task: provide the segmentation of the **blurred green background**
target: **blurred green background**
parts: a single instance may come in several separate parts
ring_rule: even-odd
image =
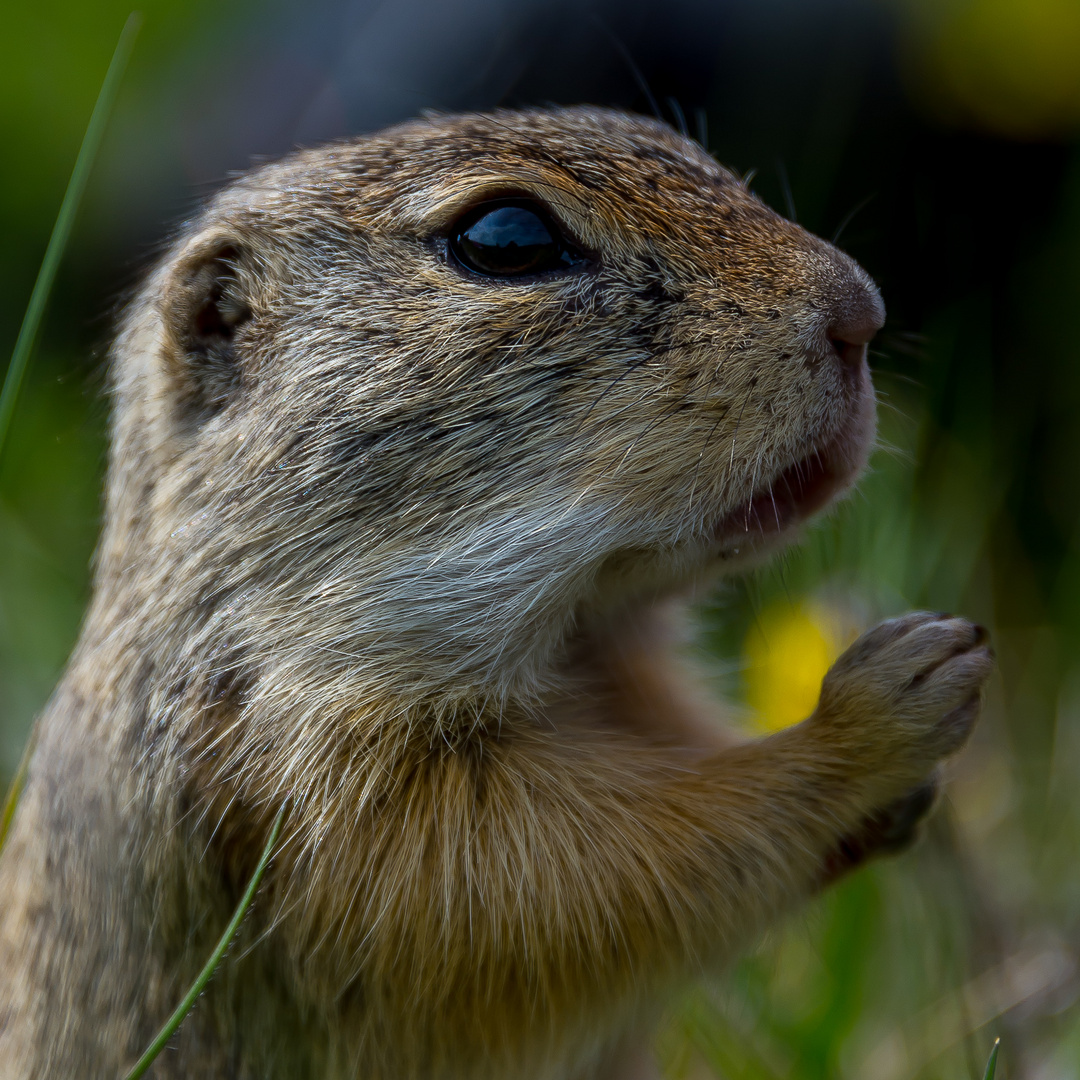
[[[882,446],[857,494],[771,569],[727,585],[703,613],[703,648],[720,690],[745,708],[748,725],[789,722],[831,655],[860,627],[911,606],[959,611],[990,627],[1001,664],[977,737],[951,769],[950,794],[916,850],[851,877],[674,1010],[659,1047],[671,1076],[824,1080],[980,1077],[994,1035],[1004,1039],[999,1076],[1045,1080],[1080,1078],[1080,424],[1080,5],[1070,0],[669,0],[665,3],[537,0],[320,0],[304,3],[152,0],[57,285],[0,470],[0,781],[12,776],[33,717],[47,697],[78,630],[97,527],[105,440],[104,357],[116,309],[167,234],[229,171],[323,138],[373,129],[423,109],[588,101],[649,111],[646,83],[668,120],[707,118],[709,148],[779,210],[845,247],[879,280],[890,314],[872,357],[881,400]],[[0,357],[9,353],[94,98],[129,7],[111,0],[6,4],[0,46]]]

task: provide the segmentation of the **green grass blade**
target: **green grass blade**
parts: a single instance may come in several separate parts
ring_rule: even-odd
[[[175,1033],[209,982],[225,953],[250,905],[265,870],[269,862],[280,833],[287,804],[279,812],[259,861],[245,892],[233,916],[213,952],[182,1001],[125,1079],[134,1080],[142,1076]]]
[[[994,1080],[1000,1044],[1000,1038],[998,1038],[993,1045],[985,1071],[983,1080]]]
[[[24,750],[23,755],[4,802],[3,808],[0,814],[0,852],[2,852],[5,844],[19,799],[27,776],[35,738],[32,734]]]
[[[127,63],[141,20],[138,12],[132,12],[125,23],[100,90],[88,125],[27,306],[0,396],[0,453],[1,457],[18,395],[52,287],[62,258],[96,153],[99,147],[120,80]]]

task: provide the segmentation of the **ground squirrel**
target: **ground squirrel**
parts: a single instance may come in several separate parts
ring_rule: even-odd
[[[958,618],[914,613],[873,629],[833,666],[809,720],[761,741],[706,735],[667,659],[653,613],[718,573],[760,559],[851,484],[865,463],[875,424],[865,347],[884,319],[876,287],[852,259],[773,212],[698,146],[655,121],[584,107],[429,118],[289,157],[235,180],[184,229],[130,305],[114,348],[112,449],[92,605],[69,667],[39,723],[27,784],[0,867],[0,1076],[118,1078],[179,1000],[235,906],[280,807],[288,804],[281,844],[233,952],[152,1073],[163,1078],[577,1078],[623,1075],[642,1064],[629,1049],[673,991],[861,857],[896,843],[926,807],[937,764],[966,740],[991,661],[981,630]]]

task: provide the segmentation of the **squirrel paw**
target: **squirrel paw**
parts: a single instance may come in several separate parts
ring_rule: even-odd
[[[856,831],[842,837],[825,859],[822,868],[822,884],[828,884],[873,856],[897,854],[912,845],[918,833],[918,826],[933,806],[939,789],[939,779],[935,776],[876,812],[867,816]]]
[[[887,621],[865,634],[838,659],[825,677],[814,722],[827,725],[857,755],[869,754],[867,772],[894,774],[893,798],[914,787],[932,773],[938,761],[958,750],[968,738],[979,713],[982,688],[994,665],[985,629],[966,620],[943,614],[915,612]]]

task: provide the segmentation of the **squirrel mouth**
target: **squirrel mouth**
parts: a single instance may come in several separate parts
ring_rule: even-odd
[[[738,555],[740,543],[749,543],[781,534],[823,508],[851,484],[860,469],[863,457],[852,444],[851,434],[842,433],[824,444],[813,452],[784,469],[767,486],[721,519],[714,531],[714,537],[721,543],[725,555]]]

